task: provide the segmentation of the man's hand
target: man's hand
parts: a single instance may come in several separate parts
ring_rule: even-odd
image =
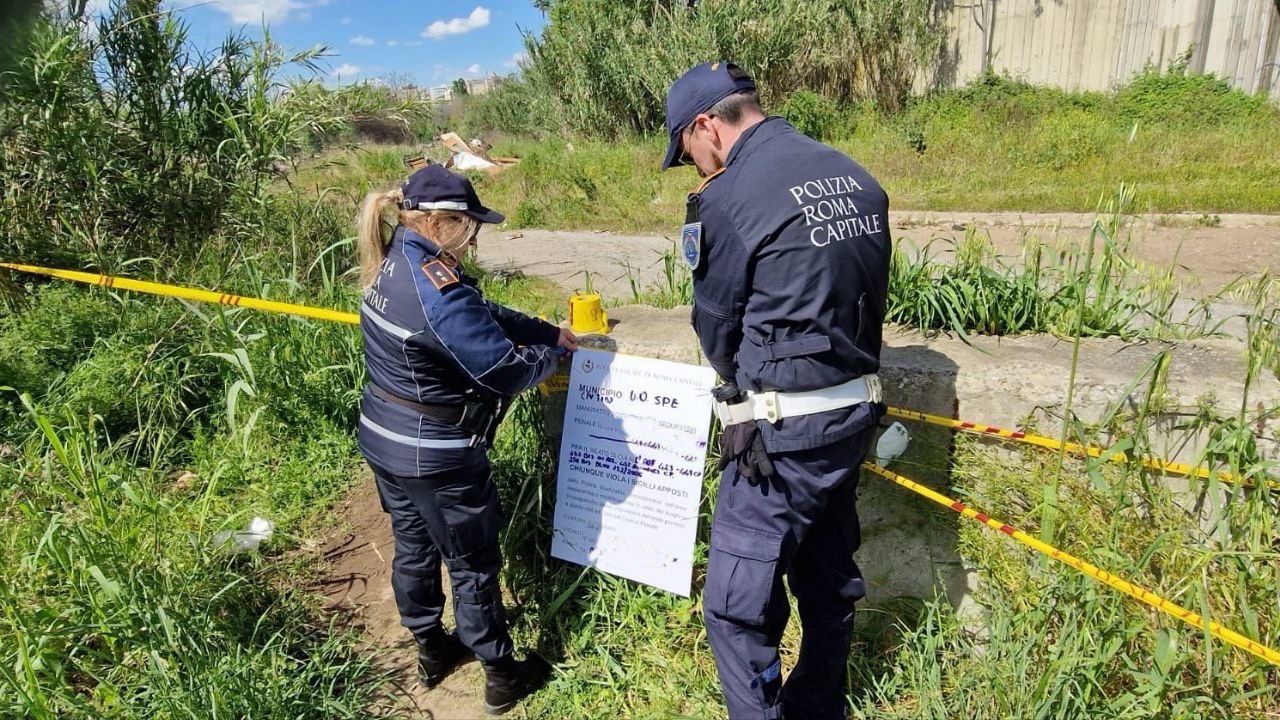
[[[579,346],[578,338],[570,329],[561,327],[557,345],[569,352],[573,352],[577,350]]]

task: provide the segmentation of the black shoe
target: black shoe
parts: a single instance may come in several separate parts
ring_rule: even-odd
[[[526,659],[518,662],[511,655],[493,662],[483,663],[486,675],[485,699],[486,713],[490,715],[501,715],[512,709],[521,700],[541,688],[550,677],[551,667],[547,660],[535,652],[530,651]]]
[[[435,687],[446,677],[453,668],[470,655],[470,651],[453,632],[446,634],[442,629],[418,641],[418,678],[421,685],[428,689]]]

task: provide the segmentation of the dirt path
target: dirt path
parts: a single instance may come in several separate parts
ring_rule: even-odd
[[[389,718],[411,718],[415,720],[471,720],[485,717],[483,706],[483,670],[478,662],[470,662],[456,670],[440,685],[428,692],[416,680],[416,649],[411,635],[401,626],[390,581],[393,542],[388,516],[382,511],[372,478],[367,476],[333,512],[344,520],[324,545],[324,557],[329,566],[320,587],[329,599],[329,610],[338,613],[363,630],[365,647],[371,652],[380,654],[380,666],[392,678],[375,710]],[[451,603],[447,602],[445,622],[448,627],[453,625]],[[448,580],[446,575],[444,585],[448,593]],[[521,717],[518,711],[510,717]]]
[[[584,270],[591,274],[592,285],[610,301],[625,302],[632,298],[631,278],[636,278],[643,289],[664,281],[662,255],[671,249],[674,230],[665,237],[597,232],[530,230],[516,231],[486,231],[481,237],[478,256],[488,267],[517,269],[527,274],[548,277],[569,290],[580,290],[586,286]],[[1202,220],[1200,215],[1135,217],[1133,225],[1133,245],[1139,258],[1164,267],[1177,266],[1177,273],[1191,282],[1190,293],[1204,296],[1217,291],[1241,274],[1280,270],[1280,215],[1221,215]],[[931,240],[962,239],[969,224],[989,233],[1000,253],[1017,256],[1027,235],[1046,241],[1085,239],[1095,215],[1075,213],[1063,214],[926,212],[906,211],[890,214],[896,241],[910,240],[920,246]],[[1215,227],[1197,223],[1213,222],[1217,218]]]

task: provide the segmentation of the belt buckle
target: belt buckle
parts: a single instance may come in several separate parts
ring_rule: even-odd
[[[729,403],[722,401],[715,401],[713,406],[716,417],[721,422],[722,428],[754,420],[754,414],[752,410],[752,403],[748,402]]]
[[[882,387],[880,379],[877,374],[864,375],[868,396],[867,401],[871,403],[878,403],[882,401]]]
[[[716,400],[713,404],[715,415],[723,427],[728,427],[730,424],[730,413],[728,403]]]

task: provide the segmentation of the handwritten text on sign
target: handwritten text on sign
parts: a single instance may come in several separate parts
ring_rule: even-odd
[[[706,456],[714,372],[709,368],[583,349],[574,355],[568,390],[558,477],[552,556],[689,596],[693,553],[700,492]]]

